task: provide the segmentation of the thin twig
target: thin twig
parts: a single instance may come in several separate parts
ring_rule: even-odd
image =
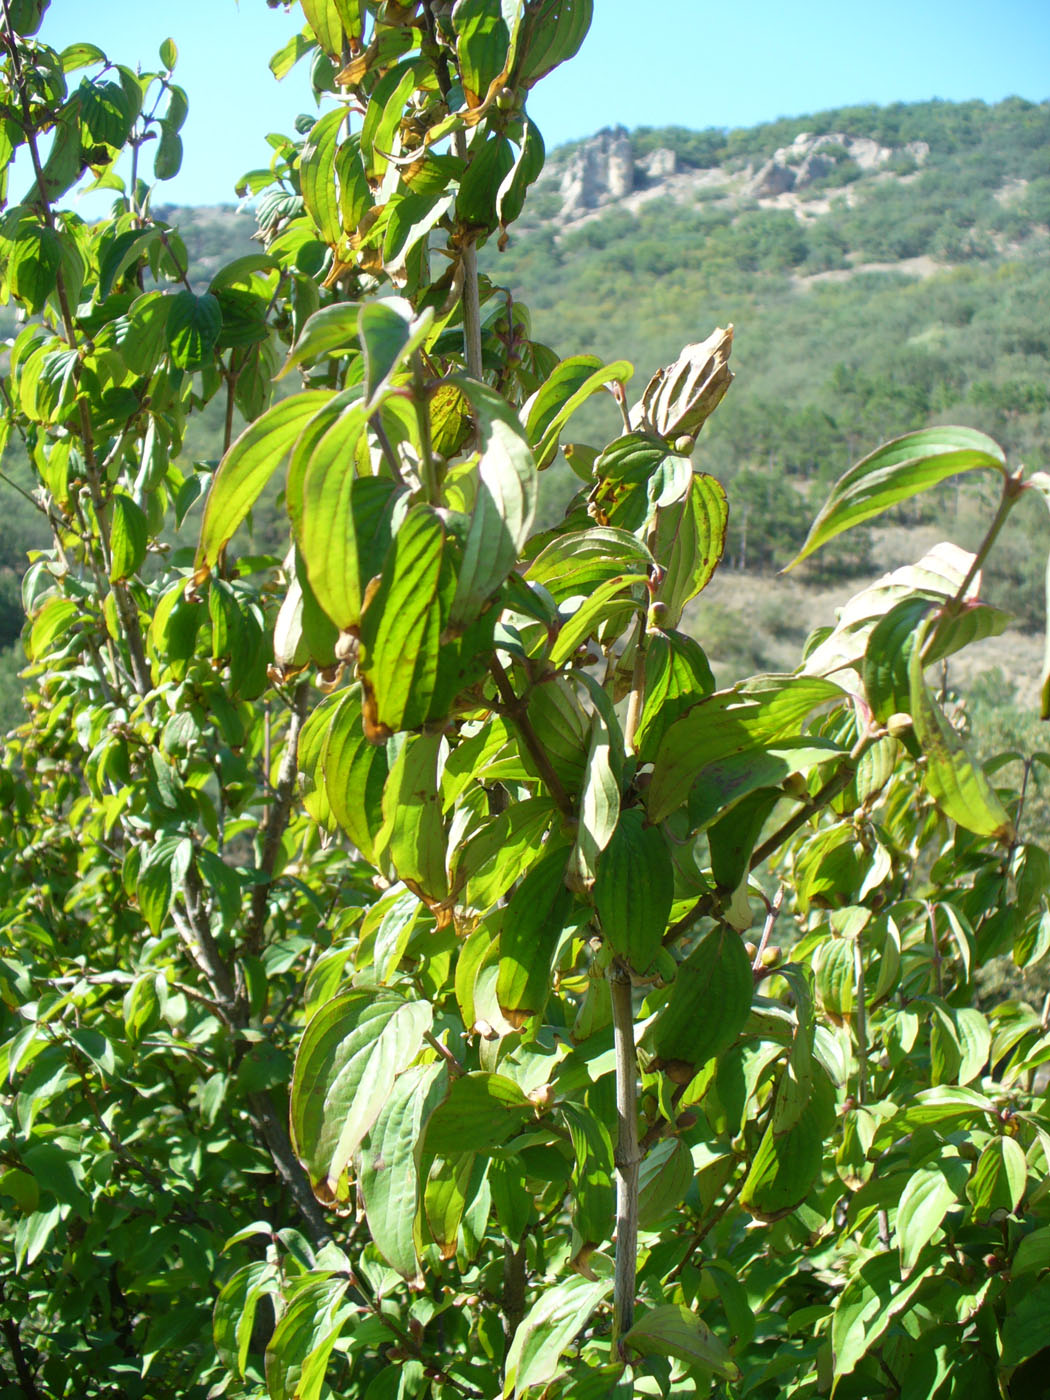
[[[508,676],[497,657],[493,656],[491,663],[491,670],[502,701],[509,715],[515,724],[538,770],[538,774],[563,816],[571,820],[576,817],[567,793],[551,764],[550,760],[527,715],[527,701],[517,698]]]
[[[785,893],[784,886],[780,885],[774,895],[768,907],[767,915],[752,964],[752,972],[756,975],[762,971],[762,959],[781,909]]]
[[[750,870],[755,870],[803,825],[849,785],[855,774],[855,768],[850,762],[842,766],[821,788],[816,794],[805,803],[764,842],[754,850],[749,865]]]
[[[448,1069],[451,1078],[457,1078],[463,1076],[466,1072],[464,1067],[449,1047],[444,1044],[430,1032],[425,1032],[423,1039],[442,1058]]]
[[[266,919],[268,900],[281,841],[289,819],[298,775],[298,743],[309,700],[309,683],[304,681],[297,686],[294,693],[289,724],[277,782],[274,802],[268,809],[264,830],[262,853],[258,868],[265,881],[255,885],[252,892],[250,916],[244,939],[245,950],[250,954],[257,953],[262,940]]]

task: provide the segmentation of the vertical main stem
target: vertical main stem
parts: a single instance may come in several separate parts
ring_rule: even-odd
[[[470,242],[463,248],[463,308],[465,351],[467,367],[470,377],[480,381],[483,374],[480,301],[476,249],[474,243]]]
[[[867,1103],[869,1098],[869,1059],[866,1011],[866,994],[863,955],[863,945],[859,931],[854,941],[854,963],[855,1031],[857,1043],[858,1074],[857,1093],[857,1102],[862,1105]]]
[[[472,240],[465,243],[462,253],[463,287],[462,293],[465,358],[469,377],[481,381],[483,372],[479,286],[476,247]],[[467,159],[466,140],[463,131],[456,131],[452,138],[454,154],[461,159]]]
[[[634,1039],[634,1025],[630,977],[626,969],[616,961],[609,970],[609,978],[614,1036],[616,1103],[618,1131],[614,1157],[617,1189],[617,1214],[612,1341],[613,1357],[619,1356],[619,1340],[633,1326],[637,1264],[639,1149],[637,1130],[637,1064]]]

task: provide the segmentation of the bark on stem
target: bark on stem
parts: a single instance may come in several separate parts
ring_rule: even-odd
[[[637,1264],[639,1151],[637,1129],[637,1075],[631,983],[627,970],[617,962],[610,967],[609,976],[614,1042],[617,1120],[618,1132],[614,1157],[617,1189],[617,1215],[612,1342],[613,1357],[618,1358],[620,1338],[633,1326]]]

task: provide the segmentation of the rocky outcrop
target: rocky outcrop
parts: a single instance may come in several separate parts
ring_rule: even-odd
[[[774,157],[761,166],[746,188],[746,193],[756,198],[771,198],[795,189],[797,173],[789,164],[778,160]]]
[[[790,145],[777,150],[771,159],[765,162],[748,182],[745,192],[753,198],[772,198],[790,191],[799,191],[828,176],[843,162],[848,161],[866,173],[877,171],[886,165],[898,151],[880,144],[871,138],[853,137],[843,133],[826,133],[818,136],[811,133],[800,133]],[[915,141],[900,149],[919,164],[923,164],[929,149],[926,142]]]
[[[698,187],[730,186],[735,197],[765,200],[799,192],[832,174],[846,160],[864,173],[878,172],[895,156],[904,154],[921,166],[929,152],[926,142],[916,141],[895,149],[881,145],[873,139],[837,133],[800,133],[789,146],[780,148],[756,170],[741,172],[717,166],[700,171],[681,167],[673,149],[657,147],[636,159],[625,127],[606,128],[580,144],[567,156],[559,177],[560,218],[563,223],[582,219],[615,202],[626,201],[629,209],[667,192],[672,198],[694,198]]]
[[[639,172],[647,182],[658,182],[669,178],[678,172],[678,162],[675,152],[667,148],[658,148],[649,152],[635,163],[636,178]]]
[[[625,127],[603,129],[594,137],[583,143],[572,153],[560,180],[561,212],[563,218],[575,218],[610,201],[623,198],[634,189],[634,159],[629,137]]]

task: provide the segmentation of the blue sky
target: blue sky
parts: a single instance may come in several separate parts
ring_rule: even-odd
[[[857,102],[981,98],[991,103],[1013,93],[1035,101],[1050,97],[1050,4],[1042,0],[880,0],[879,5],[843,5],[841,0],[736,0],[735,4],[705,0],[596,0],[594,24],[579,56],[539,84],[528,104],[550,147],[609,125],[743,126]],[[165,202],[212,203],[232,200],[235,181],[246,169],[268,163],[267,131],[289,131],[296,114],[312,107],[306,74],[297,70],[279,85],[267,69],[268,58],[296,28],[296,11],[271,10],[260,0],[188,0],[156,8],[147,0],[53,0],[39,36],[57,48],[79,39],[94,41],[113,59],[147,69],[157,64],[157,46],[169,34],[180,48],[176,76],[190,95],[183,174],[163,188]]]

